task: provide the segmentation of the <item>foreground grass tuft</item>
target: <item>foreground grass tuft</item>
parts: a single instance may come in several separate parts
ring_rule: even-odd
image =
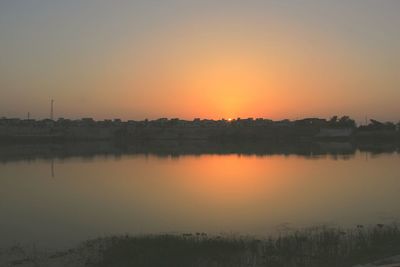
[[[400,231],[397,224],[387,225],[380,224],[372,227],[365,227],[360,225],[353,229],[345,230],[337,228],[319,227],[295,231],[278,237],[259,240],[254,238],[246,237],[213,236],[209,237],[203,234],[132,236],[117,236],[89,241],[87,244],[97,244],[99,258],[94,262],[87,265],[99,267],[112,266],[212,266],[238,266],[305,267],[338,266],[342,267],[365,263],[400,254]]]

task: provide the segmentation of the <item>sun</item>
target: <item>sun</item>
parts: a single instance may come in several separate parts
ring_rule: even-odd
[[[229,123],[230,122],[232,121],[232,118],[229,118],[227,119]]]

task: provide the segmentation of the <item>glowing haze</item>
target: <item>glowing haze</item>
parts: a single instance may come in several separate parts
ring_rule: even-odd
[[[136,119],[167,117],[190,119],[197,117],[207,118],[262,117],[274,119],[308,117],[328,117],[335,114],[352,116],[359,121],[366,115],[384,120],[400,120],[400,76],[400,0],[316,1],[285,0],[258,1],[214,0],[191,1],[187,0],[139,1],[72,0],[66,1],[37,0],[33,1],[0,1],[0,116],[25,117],[28,111],[35,118],[48,117],[50,99],[55,98],[56,117],[77,118],[82,117]]]

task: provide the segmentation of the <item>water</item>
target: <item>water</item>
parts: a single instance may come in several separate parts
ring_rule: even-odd
[[[257,235],[273,234],[286,229],[312,226],[318,224],[333,224],[345,227],[359,224],[388,223],[400,218],[400,157],[397,153],[373,155],[358,151],[352,155],[307,157],[295,155],[272,155],[262,156],[229,154],[221,155],[206,154],[202,155],[186,155],[178,157],[139,154],[114,156],[97,156],[89,158],[76,157],[61,159],[39,159],[28,161],[16,160],[0,163],[0,246],[10,246],[18,243],[61,248],[73,246],[87,239],[116,234],[179,233],[189,232],[230,233]]]

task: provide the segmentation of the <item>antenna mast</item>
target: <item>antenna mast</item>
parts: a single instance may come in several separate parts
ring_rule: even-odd
[[[50,119],[53,120],[54,120],[54,99],[51,99],[51,104]]]

